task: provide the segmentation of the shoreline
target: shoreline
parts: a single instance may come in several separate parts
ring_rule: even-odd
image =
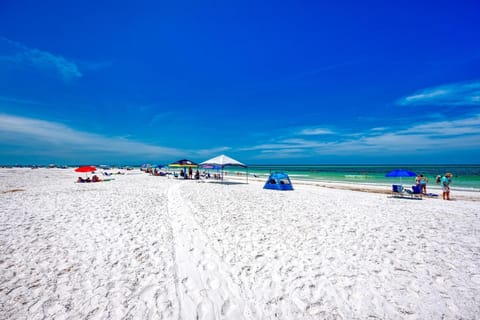
[[[369,183],[350,181],[321,180],[309,179],[300,179],[290,176],[293,186],[298,185],[302,185],[341,190],[346,190],[360,192],[390,195],[392,184],[384,183]],[[457,188],[452,184],[451,196],[452,200],[480,201],[480,190],[474,189]],[[425,197],[429,199],[441,199],[442,191],[439,185],[429,184],[427,192],[439,195],[436,197]],[[242,183],[247,180],[245,174],[229,174],[224,176],[225,181],[231,180]],[[254,177],[249,174],[248,179],[249,182],[256,182],[264,184],[268,176]],[[28,173],[31,168],[0,168],[5,172],[20,170],[20,172]],[[146,174],[138,169],[134,169],[130,171],[123,170],[125,175],[142,175]],[[47,173],[52,170],[59,170],[59,172],[70,172],[71,170],[60,168],[38,168],[37,170],[43,170]],[[0,190],[0,193],[18,192],[25,191],[23,188],[10,188],[12,189]],[[407,187],[413,184],[402,183]],[[201,180],[204,181],[213,182],[216,180]],[[114,171],[123,171],[115,169]],[[98,171],[106,171],[101,169]]]

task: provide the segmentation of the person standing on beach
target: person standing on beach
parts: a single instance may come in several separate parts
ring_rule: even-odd
[[[419,185],[420,183],[420,175],[417,175],[415,178],[415,185]]]
[[[419,183],[421,187],[422,193],[426,194],[427,193],[426,188],[426,187],[428,180],[423,174],[420,174],[419,177]]]
[[[443,192],[443,200],[450,200],[450,186],[452,174],[451,173],[447,173],[441,178],[440,182]]]

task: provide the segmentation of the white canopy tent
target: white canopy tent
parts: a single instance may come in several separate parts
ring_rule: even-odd
[[[223,168],[227,166],[236,166],[246,168],[248,166],[232,158],[222,154],[222,155],[213,158],[200,163],[200,165],[205,166],[216,166],[221,168],[222,170],[222,181],[223,179]],[[248,174],[246,173],[247,183],[248,181]]]

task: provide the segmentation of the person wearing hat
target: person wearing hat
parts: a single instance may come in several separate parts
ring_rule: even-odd
[[[441,179],[440,183],[443,191],[443,200],[450,200],[450,188],[449,186],[451,182],[452,174],[450,173],[446,173]]]

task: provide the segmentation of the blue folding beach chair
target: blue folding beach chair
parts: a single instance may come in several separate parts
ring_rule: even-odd
[[[392,196],[397,197],[402,197],[404,195],[405,191],[404,187],[402,185],[398,185],[394,184],[393,186],[392,184]]]
[[[420,185],[414,185],[413,187],[412,185],[412,190],[407,189],[405,190],[413,199],[413,197],[418,198],[422,198],[423,195],[422,190],[422,186]]]

